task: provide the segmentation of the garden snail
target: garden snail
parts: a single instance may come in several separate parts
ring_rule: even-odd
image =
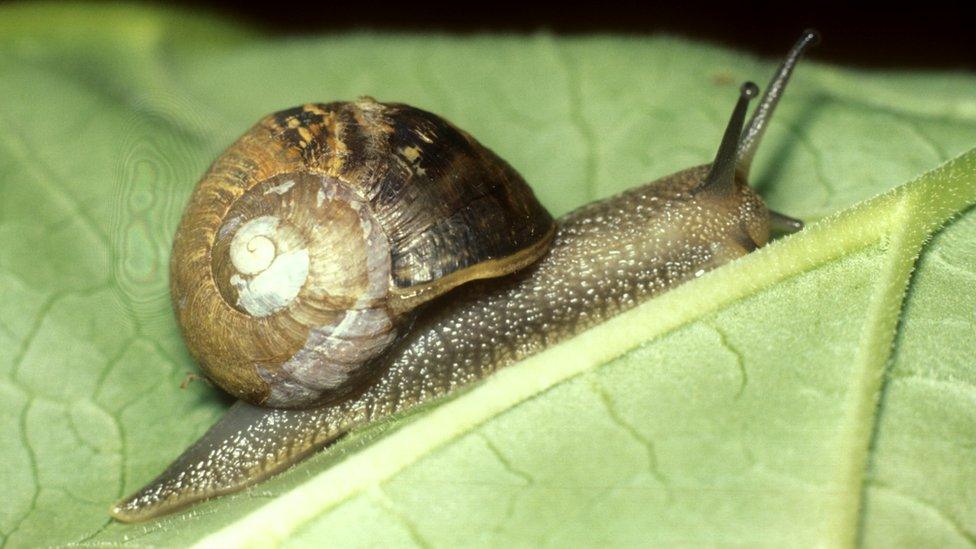
[[[519,176],[503,161],[439,117],[402,105],[388,105],[365,99],[353,103],[310,105],[268,116],[219,158],[195,190],[174,243],[172,288],[175,308],[190,349],[211,379],[242,400],[150,484],[114,505],[110,514],[125,522],[146,520],[214,496],[237,491],[291,466],[350,430],[451,393],[666,290],[766,244],[772,230],[795,233],[803,223],[769,210],[747,183],[750,165],[770,117],[801,54],[818,39],[815,31],[806,31],[792,48],[745,126],[747,103],[759,93],[754,83],[744,83],[714,161],[587,205],[554,222]],[[400,199],[405,210],[382,210]],[[331,251],[310,249],[324,242]],[[435,188],[446,195],[425,195]]]

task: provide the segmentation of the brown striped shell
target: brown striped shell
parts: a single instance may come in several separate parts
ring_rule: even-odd
[[[436,115],[401,104],[385,104],[366,98],[353,102],[306,105],[269,115],[253,127],[216,160],[194,191],[176,234],[171,262],[171,289],[175,310],[189,348],[208,377],[230,393],[249,402],[273,407],[300,407],[330,402],[358,390],[373,373],[371,365],[401,334],[415,307],[467,281],[507,274],[531,264],[546,252],[554,232],[554,221],[516,171],[473,138]]]

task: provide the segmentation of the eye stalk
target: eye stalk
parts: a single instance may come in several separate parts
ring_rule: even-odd
[[[766,128],[799,60],[809,48],[819,43],[820,35],[816,30],[806,29],[794,44],[769,83],[747,126],[743,130],[743,123],[748,102],[758,94],[758,88],[752,82],[747,82],[741,87],[739,100],[733,112],[714,161],[707,176],[695,190],[707,190],[718,195],[725,196],[733,190],[736,176],[747,182],[752,162]],[[802,221],[770,210],[770,230],[781,233],[795,233],[804,227]]]
[[[748,177],[752,161],[762,137],[775,108],[779,101],[796,65],[802,56],[809,48],[818,44],[820,40],[820,35],[816,30],[806,29],[794,44],[770,81],[745,131],[742,135],[739,143],[737,155],[738,159],[737,168],[744,179]]]
[[[144,521],[220,494],[236,492],[283,470],[355,428],[389,418],[450,394],[692,278],[768,243],[769,229],[796,231],[803,223],[768,210],[760,196],[744,184],[752,154],[798,56],[817,36],[808,31],[791,51],[743,133],[748,102],[759,94],[755,84],[744,84],[713,165],[694,166],[571,212],[555,223],[512,167],[443,119],[408,106],[363,99],[354,103],[309,104],[266,117],[216,162],[195,193],[174,244],[173,296],[178,316],[204,302],[183,333],[213,347],[220,357],[238,361],[253,349],[273,360],[285,330],[299,332],[298,349],[274,373],[282,397],[301,396],[295,380],[315,380],[312,365],[331,364],[330,374],[308,388],[322,387],[349,365],[369,367],[348,392],[305,408],[268,408],[241,401],[151,483],[113,506],[111,515],[122,522]],[[395,345],[382,338],[394,319],[380,311],[394,299],[393,317],[411,315]],[[455,294],[413,314],[409,310],[450,290]],[[283,318],[277,329],[263,332],[244,323],[258,314],[257,328]],[[232,334],[233,338],[200,337],[213,326]],[[334,158],[333,140],[344,145],[342,158]],[[308,323],[318,317],[339,319],[337,324]],[[353,230],[323,231],[328,224],[339,224]],[[333,278],[314,277],[314,284],[302,280],[319,271]],[[215,235],[220,246],[199,250]],[[304,254],[315,238],[326,244]],[[330,299],[303,299],[315,291]],[[377,174],[402,174],[404,178],[372,177]]]
[[[753,82],[745,82],[740,89],[740,96],[732,114],[715,158],[708,174],[699,186],[700,190],[707,189],[718,194],[724,195],[732,192],[737,163],[737,152],[739,145],[739,139],[743,132],[745,117],[749,102],[758,95],[758,88]]]
[[[797,63],[807,50],[820,42],[820,35],[816,30],[806,29],[794,44],[770,81],[740,140],[737,155],[737,169],[743,180],[747,179],[756,151],[770,119],[781,97]],[[791,234],[803,229],[803,222],[799,220],[771,210],[770,215],[770,229],[775,232]]]

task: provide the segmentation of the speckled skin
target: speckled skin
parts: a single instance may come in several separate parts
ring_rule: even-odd
[[[749,252],[768,241],[771,223],[791,233],[803,227],[800,221],[770,211],[746,183],[750,165],[767,124],[798,59],[819,37],[810,29],[801,35],[776,73],[744,132],[743,125],[748,100],[758,93],[755,84],[745,83],[713,164],[691,168],[602,201],[591,203],[559,219],[551,248],[536,264],[503,277],[471,282],[423,306],[407,334],[374,362],[376,375],[345,400],[319,408],[300,410],[269,409],[239,402],[196,443],[148,485],[109,510],[116,519],[129,522],[147,520],[213,496],[234,492],[283,470],[352,429],[410,409],[470,385],[500,369],[574,335],[653,296]]]
[[[235,491],[282,470],[354,428],[406,410],[469,385],[510,364],[569,337],[686,280],[751,251],[767,242],[769,213],[758,196],[742,182],[737,182],[730,196],[707,189],[691,193],[708,171],[708,166],[701,166],[583,207],[560,219],[551,250],[538,264],[508,277],[471,283],[433,302],[420,315],[409,334],[383,357],[379,375],[361,394],[332,406],[306,410],[280,410],[257,407],[240,402],[197,443],[148,486],[115,506],[111,513],[122,521],[138,521],[167,513],[199,500]]]

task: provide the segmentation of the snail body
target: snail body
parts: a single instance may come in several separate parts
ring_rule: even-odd
[[[409,329],[401,328],[365,361],[370,374],[349,385],[340,398],[302,409],[271,408],[240,400],[207,433],[147,486],[113,506],[111,515],[126,522],[150,519],[217,495],[234,492],[285,469],[354,428],[405,411],[469,385],[510,364],[564,340],[651,297],[766,244],[772,230],[797,231],[802,223],[769,210],[747,183],[749,167],[768,120],[800,55],[817,37],[809,30],[796,43],[767,89],[748,126],[743,129],[748,102],[759,92],[751,82],[744,85],[714,162],[685,170],[583,207],[557,220],[553,231],[545,224],[546,214],[536,214],[530,231],[535,240],[510,248],[507,257],[519,256],[508,270],[470,278],[409,310]]]

